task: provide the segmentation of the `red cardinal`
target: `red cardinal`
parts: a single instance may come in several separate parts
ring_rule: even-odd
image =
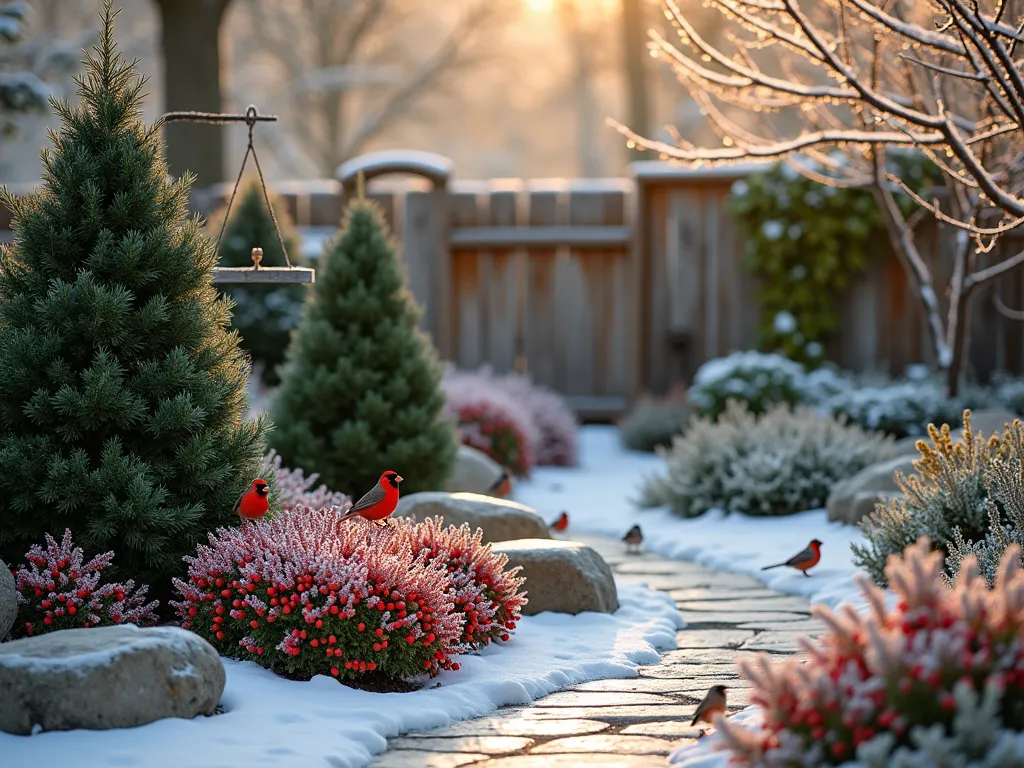
[[[567,512],[563,511],[555,521],[551,523],[549,528],[557,532],[561,532],[566,530],[569,524],[569,518]]]
[[[268,511],[268,497],[270,490],[269,484],[264,479],[256,479],[251,484],[249,488],[239,497],[234,506],[232,512],[238,515],[243,520],[256,520],[265,516]]]
[[[815,539],[810,542],[807,548],[783,563],[767,566],[761,569],[766,570],[779,567],[788,566],[801,571],[805,576],[809,577],[808,570],[818,564],[821,558],[821,553],[820,548],[822,544],[819,540]]]
[[[389,470],[382,474],[377,484],[351,507],[349,511],[340,520],[345,521],[358,515],[368,520],[376,522],[380,525],[385,525],[382,521],[390,516],[396,508],[399,498],[399,484],[403,479],[396,472]]]
[[[511,482],[509,474],[506,470],[502,470],[502,472],[498,479],[492,484],[488,490],[488,494],[493,496],[504,497],[511,493]]]

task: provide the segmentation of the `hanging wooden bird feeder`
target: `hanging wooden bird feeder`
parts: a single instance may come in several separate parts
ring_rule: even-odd
[[[273,284],[296,283],[312,284],[315,280],[315,272],[312,268],[296,267],[291,264],[280,228],[270,200],[269,194],[256,153],[253,141],[254,128],[258,122],[272,122],[278,119],[275,115],[260,116],[255,106],[250,105],[244,114],[229,114],[190,112],[167,113],[163,117],[164,122],[180,121],[221,124],[244,121],[248,127],[248,144],[218,235],[215,248],[219,257],[221,243],[230,212],[239,188],[248,158],[252,155],[257,171],[261,188],[272,220],[277,238],[286,263],[285,267],[261,267],[263,250],[260,246],[252,249],[253,267],[214,267],[213,283],[218,285],[229,284]]]

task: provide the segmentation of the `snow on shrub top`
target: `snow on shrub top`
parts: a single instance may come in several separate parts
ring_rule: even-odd
[[[822,418],[805,405],[791,411],[785,404],[777,404],[760,416],[750,413],[741,402],[731,401],[716,422],[703,417],[692,420],[684,436],[675,437],[671,448],[657,450],[666,461],[665,474],[646,478],[641,488],[641,506],[669,506],[674,513],[687,517],[697,516],[713,508],[754,515],[783,515],[824,506],[833,484],[890,455],[890,439],[832,417]]]
[[[973,558],[965,563],[953,590],[942,584],[942,557],[925,537],[888,562],[885,573],[899,602],[889,608],[885,592],[863,575],[857,579],[871,609],[863,615],[848,605],[838,612],[816,605],[812,612],[829,626],[828,634],[816,640],[800,640],[810,660],[791,657],[775,663],[762,653],[754,660],[739,660],[740,672],[754,684],[751,700],[765,709],[761,730],[752,732],[720,719],[716,748],[731,752],[733,764],[761,768],[830,765],[923,768],[938,766],[1007,766],[1024,764],[1024,579],[1016,544],[1004,554],[994,592],[988,590]]]
[[[26,554],[27,565],[23,564],[13,571],[18,595],[18,619],[13,629],[14,636],[32,636],[59,629],[82,628],[128,623],[139,624],[154,623],[158,601],[145,602],[148,586],[136,587],[134,581],[101,583],[101,571],[110,566],[114,558],[112,551],[85,561],[83,549],[73,546],[71,531],[66,528],[59,544],[49,533],[45,534],[46,549],[34,544]]]

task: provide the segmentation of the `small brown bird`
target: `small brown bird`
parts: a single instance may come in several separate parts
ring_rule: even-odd
[[[511,492],[511,478],[507,471],[503,469],[501,474],[498,478],[488,489],[488,495],[500,497],[507,497]]]
[[[713,725],[713,716],[717,714],[725,714],[727,707],[727,690],[725,686],[721,685],[716,685],[711,687],[696,711],[690,725],[694,726],[701,722]]]
[[[563,532],[568,528],[569,522],[569,517],[566,511],[563,511],[556,520],[549,525],[549,528],[557,532]]]
[[[776,564],[764,567],[760,570],[767,570],[780,567],[787,566],[801,571],[805,576],[809,577],[808,570],[818,564],[821,558],[821,553],[820,549],[822,542],[814,538],[810,543],[807,548],[783,563]]]
[[[634,525],[624,536],[622,540],[627,544],[627,553],[639,553],[639,548],[643,541],[643,535],[639,525]]]

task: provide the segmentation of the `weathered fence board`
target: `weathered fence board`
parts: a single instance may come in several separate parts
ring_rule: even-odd
[[[336,180],[276,184],[275,191],[297,226],[319,228],[338,226],[345,203],[354,195],[362,172],[366,196],[379,204],[402,247],[411,290],[423,306],[422,328],[433,337],[443,357],[466,369],[488,364],[498,371],[525,370],[537,381],[561,392],[586,416],[615,415],[643,390],[661,393],[689,378],[706,359],[755,345],[761,313],[757,300],[757,281],[744,266],[743,243],[727,207],[731,186],[758,166],[739,166],[726,170],[687,170],[657,162],[635,163],[629,179],[455,181],[449,160],[425,153],[382,153],[352,160]],[[837,300],[841,326],[827,348],[828,357],[847,369],[901,371],[910,363],[930,361],[932,356],[925,320],[901,267],[894,258],[876,258]],[[982,379],[995,370],[1021,371],[1024,361],[1024,323],[998,314],[993,303],[995,291],[1010,308],[1024,309],[1024,269],[977,295],[971,319],[974,334],[968,363]],[[941,291],[951,271],[953,237],[929,222],[918,232],[918,242]],[[206,214],[225,200],[228,186],[196,191],[192,205]],[[1007,236],[998,243],[996,254],[1009,254],[1024,246],[1024,237]],[[8,212],[0,210],[0,231],[9,223]],[[881,239],[878,252],[889,251],[888,241]]]

